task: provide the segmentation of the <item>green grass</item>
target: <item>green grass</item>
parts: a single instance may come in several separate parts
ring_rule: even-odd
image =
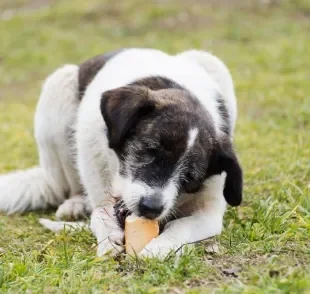
[[[43,229],[38,223],[39,216],[53,217],[53,213],[32,213],[20,216],[0,216],[0,293],[220,293],[310,293],[310,98],[310,53],[310,6],[308,0],[280,1],[273,5],[263,5],[255,1],[197,1],[190,4],[185,1],[103,1],[1,0],[0,8],[0,173],[37,165],[37,156],[33,135],[33,116],[42,81],[52,71],[64,63],[78,63],[96,54],[121,47],[137,46],[158,48],[173,53],[194,47],[212,51],[227,63],[234,77],[239,104],[239,117],[236,132],[236,145],[245,173],[244,203],[237,209],[228,209],[225,219],[225,229],[222,235],[198,246],[179,259],[165,262],[121,259],[96,259],[95,254],[95,238],[88,232],[53,234]],[[229,274],[226,270],[238,268],[237,272]]]

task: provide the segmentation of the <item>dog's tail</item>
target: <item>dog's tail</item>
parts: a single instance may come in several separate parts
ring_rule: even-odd
[[[43,209],[56,206],[63,202],[63,193],[58,193],[52,187],[43,169],[39,167],[34,168],[23,171],[17,171],[4,175],[0,175],[0,210],[9,214],[12,214],[18,212],[23,212],[33,210]]]

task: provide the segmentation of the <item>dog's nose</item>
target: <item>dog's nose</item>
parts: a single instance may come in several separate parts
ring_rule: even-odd
[[[164,207],[160,202],[159,200],[154,197],[142,197],[139,204],[139,211],[140,215],[145,217],[149,219],[153,219],[159,216],[162,212],[164,208]]]

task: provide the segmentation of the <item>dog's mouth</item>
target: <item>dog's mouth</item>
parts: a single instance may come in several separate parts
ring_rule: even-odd
[[[124,230],[125,228],[125,221],[128,216],[131,215],[131,211],[126,207],[126,205],[123,200],[119,199],[114,205],[114,212],[118,223],[120,227]],[[165,221],[161,221],[159,222],[160,228],[160,233],[163,230],[167,220]]]
[[[126,217],[130,215],[131,213],[126,206],[123,200],[120,199],[115,203],[114,208],[114,212],[119,225],[123,230],[125,227],[125,221]]]

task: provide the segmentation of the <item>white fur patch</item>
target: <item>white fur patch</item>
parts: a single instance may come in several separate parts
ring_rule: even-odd
[[[53,221],[48,219],[42,218],[40,218],[39,221],[40,224],[46,228],[53,232],[58,232],[64,230],[71,231],[85,229],[83,228],[89,229],[89,227],[86,223],[82,222],[71,222],[57,221]]]
[[[146,184],[146,183],[139,181],[133,181],[131,176],[126,177],[120,176],[122,175],[117,175],[114,180],[113,189],[117,195],[122,195],[122,198],[126,204],[129,210],[133,212],[133,213],[137,213],[138,205],[140,201],[141,197],[154,194],[155,190],[151,187]]]
[[[96,236],[98,244],[97,252],[97,256],[102,256],[110,252],[113,255],[123,251],[124,247],[123,248],[124,231],[119,227],[118,223],[113,215],[114,209],[112,205],[108,207],[96,208],[93,212],[91,216],[91,222],[90,227],[94,235]]]
[[[161,195],[162,204],[164,205],[164,210],[162,214],[158,217],[159,219],[165,216],[170,210],[174,206],[174,201],[178,193],[178,189],[173,179],[170,180],[165,187],[151,187],[144,183],[140,181],[132,181],[131,177],[126,178],[119,175],[115,178],[113,188],[117,195],[121,195],[129,210],[134,213],[138,214],[138,207],[141,197],[150,196],[156,194]]]
[[[86,215],[85,214],[86,205],[84,197],[81,195],[77,195],[64,201],[58,208],[56,214],[56,218],[60,220],[61,219],[65,219],[76,220]]]
[[[194,128],[190,130],[188,135],[187,148],[188,149],[189,149],[193,146],[198,134],[198,129],[196,128]]]
[[[172,178],[166,186],[162,191],[163,202],[164,206],[164,210],[161,216],[166,216],[173,207],[174,205],[175,199],[178,193],[178,189]]]

